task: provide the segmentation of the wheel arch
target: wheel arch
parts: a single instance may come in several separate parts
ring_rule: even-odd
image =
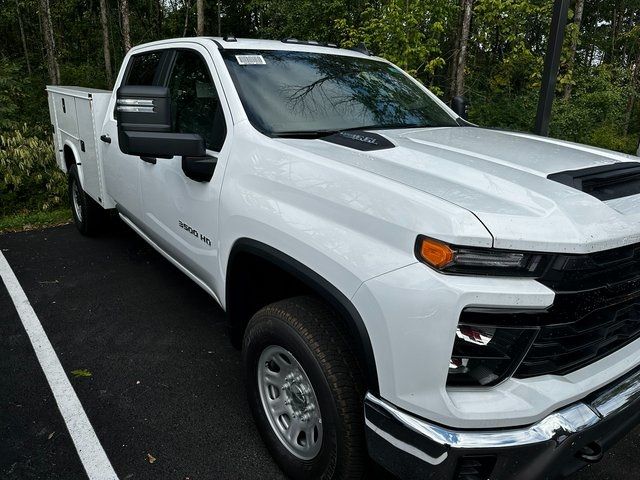
[[[372,344],[365,324],[360,314],[349,298],[327,280],[307,266],[285,253],[259,241],[247,238],[237,239],[231,248],[226,273],[225,304],[231,326],[232,338],[235,344],[239,345],[246,326],[254,311],[246,306],[245,291],[241,288],[243,276],[248,273],[242,267],[248,256],[288,276],[298,282],[300,287],[326,301],[338,314],[346,324],[348,332],[354,341],[356,354],[363,370],[368,389],[376,394],[379,390],[376,364]]]
[[[66,171],[68,175],[71,169],[75,165],[77,169],[81,185],[84,185],[84,181],[82,168],[80,160],[80,156],[78,151],[74,144],[70,140],[65,140],[63,147],[63,159]]]

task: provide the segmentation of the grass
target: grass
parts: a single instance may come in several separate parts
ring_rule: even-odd
[[[0,233],[23,231],[32,230],[66,224],[70,222],[72,218],[70,209],[58,209],[50,211],[45,211],[21,213],[0,217]]]

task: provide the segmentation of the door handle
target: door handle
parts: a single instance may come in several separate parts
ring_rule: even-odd
[[[111,139],[109,135],[104,134],[100,136],[100,140],[105,143],[109,144],[111,143]]]

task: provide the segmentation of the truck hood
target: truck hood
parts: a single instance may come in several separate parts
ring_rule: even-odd
[[[587,253],[640,242],[640,194],[604,201],[577,189],[546,178],[551,174],[625,162],[638,162],[639,158],[595,148],[526,134],[469,127],[446,128],[390,130],[374,131],[396,146],[392,148],[367,151],[323,140],[285,139],[277,140],[310,153],[326,157],[328,161],[341,162],[443,199],[471,211],[494,237],[494,247],[553,252]]]

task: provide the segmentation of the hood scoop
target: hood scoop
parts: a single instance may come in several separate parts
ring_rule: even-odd
[[[610,200],[640,194],[640,162],[621,162],[608,165],[594,167],[578,170],[567,171],[551,174],[547,178],[576,189],[588,194],[602,201]]]
[[[324,141],[340,145],[361,151],[371,151],[395,148],[394,144],[386,138],[378,134],[364,131],[362,130],[351,130],[340,132],[322,138]]]

